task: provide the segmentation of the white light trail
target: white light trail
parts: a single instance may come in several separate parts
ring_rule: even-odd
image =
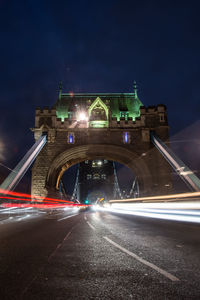
[[[160,219],[179,221],[200,223],[200,201],[196,202],[195,201],[191,202],[189,201],[187,202],[181,202],[165,203],[161,202],[153,203],[134,203],[130,204],[120,203],[112,203],[111,205],[104,208],[105,211],[113,212],[122,214],[126,214],[145,217]]]
[[[200,192],[188,192],[190,193],[185,193],[169,195],[153,196],[149,197],[145,197],[130,199],[114,200],[110,200],[109,203],[105,204],[105,210],[122,214],[126,214],[139,216],[146,217],[163,219],[168,220],[172,220],[179,221],[200,223]]]
[[[144,201],[142,202],[155,201],[157,200],[162,201],[170,201],[181,200],[185,198],[193,198],[200,197],[200,192],[187,192],[189,193],[184,193],[176,194],[166,195],[152,196],[146,197],[132,198],[128,199],[114,200],[110,200],[109,203],[120,203],[135,202],[139,202]]]

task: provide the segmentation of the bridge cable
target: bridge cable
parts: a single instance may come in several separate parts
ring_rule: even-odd
[[[113,162],[114,176],[114,190],[115,188],[114,192],[114,194],[115,192],[114,197],[116,197],[117,193],[118,195],[122,200],[123,198],[119,185],[117,174],[114,160]]]
[[[75,183],[73,193],[71,199],[74,200],[74,199],[78,200],[77,197],[78,184],[79,176],[79,167],[78,165],[77,171]]]
[[[167,147],[165,143],[160,140],[156,135],[155,133],[151,132],[150,135],[151,141],[159,151],[169,163],[176,172],[188,186],[192,191],[200,191],[200,179],[195,175],[193,171],[188,168],[183,162],[183,161],[176,156],[171,149]]]
[[[46,143],[47,140],[46,135],[44,135],[40,137],[31,148],[20,161],[16,166],[10,173],[0,186],[0,188],[7,191],[11,191],[14,190],[14,189],[23,177],[31,165],[42,149]]]

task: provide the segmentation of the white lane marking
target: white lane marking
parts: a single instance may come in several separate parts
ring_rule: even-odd
[[[38,277],[45,268],[44,266],[40,269],[39,269],[37,273],[25,288],[22,292],[20,296],[22,300],[22,296],[26,293],[33,283]],[[71,231],[68,232],[61,243],[58,244],[56,248],[51,254],[48,258],[48,262],[50,262],[52,258],[56,253],[57,250],[61,247],[65,240],[69,237],[73,230],[77,225],[76,225],[71,228]]]
[[[72,217],[77,215],[79,214],[75,214],[73,215],[67,216],[57,220],[57,221],[61,221]]]
[[[94,231],[95,229],[95,228],[91,223],[87,221],[87,223]]]
[[[48,259],[48,263],[51,259],[55,254],[60,247],[61,247],[62,243],[58,244],[56,248],[49,257]]]
[[[158,267],[152,263],[151,263],[147,261],[130,251],[121,246],[110,239],[108,237],[104,236],[104,240],[105,239],[110,243],[122,251],[131,256],[137,260],[145,265],[146,265],[155,270],[172,281],[181,281],[178,278],[164,270]]]
[[[84,216],[84,219],[87,220],[87,218],[88,217]]]
[[[66,241],[71,234],[73,230],[76,226],[77,225],[73,226],[71,230],[67,233],[62,242],[58,244],[56,248],[51,254],[48,259],[48,262],[50,262],[51,258],[55,255],[58,249],[63,245],[64,241]]]

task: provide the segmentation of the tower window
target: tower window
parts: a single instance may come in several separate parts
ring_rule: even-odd
[[[87,180],[88,180],[92,179],[92,175],[91,174],[87,174]]]
[[[126,122],[128,119],[128,112],[120,112],[120,117],[125,118]]]
[[[101,160],[93,160],[92,163],[92,167],[101,167],[103,163]]]
[[[165,121],[164,115],[160,115],[160,121],[163,122]]]
[[[124,132],[123,135],[123,143],[126,144],[130,143],[130,136],[129,132]]]
[[[100,179],[100,175],[96,173],[93,175],[93,179],[96,179],[94,180],[99,179]]]
[[[105,180],[106,178],[106,174],[101,174],[101,178]]]
[[[68,133],[68,143],[70,144],[74,144],[75,142],[75,138],[74,133]]]

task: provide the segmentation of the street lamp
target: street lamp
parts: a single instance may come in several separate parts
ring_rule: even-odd
[[[85,112],[79,112],[77,120],[80,121],[87,121],[88,119],[88,118]]]

